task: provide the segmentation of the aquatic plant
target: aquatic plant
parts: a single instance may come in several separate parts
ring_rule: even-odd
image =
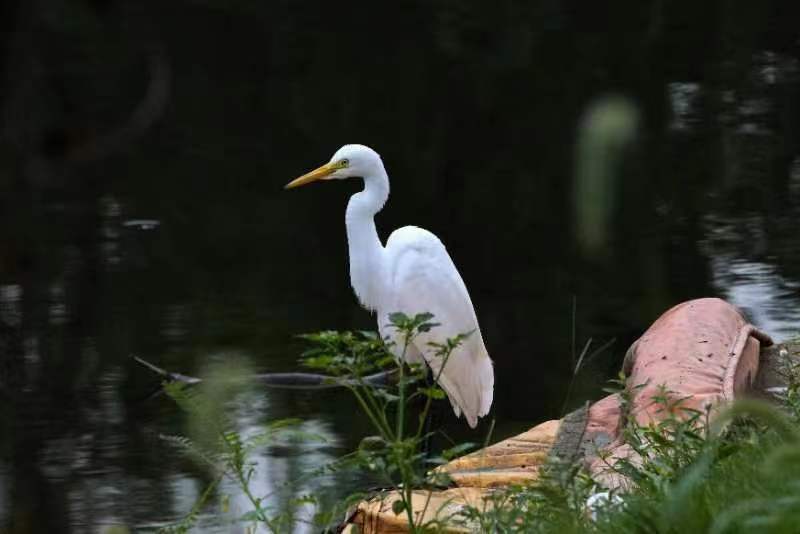
[[[383,485],[377,492],[352,495],[333,508],[318,513],[312,522],[318,528],[331,529],[356,502],[392,494],[392,512],[404,516],[410,532],[441,531],[453,526],[484,532],[635,533],[711,532],[716,534],[742,532],[795,532],[800,517],[800,364],[792,363],[787,368],[787,388],[777,404],[742,399],[716,413],[676,409],[672,395],[662,387],[652,398],[668,415],[660,421],[642,424],[628,417],[621,432],[638,460],[619,460],[608,466],[631,482],[625,493],[615,492],[591,477],[581,464],[552,460],[544,465],[536,482],[491,491],[481,506],[465,506],[455,515],[441,515],[423,523],[412,511],[412,490],[426,490],[429,503],[434,491],[451,483],[447,475],[431,467],[446,462],[468,449],[470,444],[457,445],[432,459],[424,443],[434,432],[428,424],[432,403],[446,396],[423,366],[403,364],[376,334],[367,332],[323,332],[301,336],[311,345],[301,358],[305,366],[327,373],[351,392],[376,434],[364,438],[356,451],[319,470],[333,470],[354,466],[369,473]],[[298,518],[272,509],[249,489],[254,467],[247,459],[255,443],[230,430],[213,397],[204,399],[184,385],[167,385],[167,391],[185,410],[199,415],[211,440],[203,446],[182,437],[165,438],[199,462],[215,467],[217,473],[188,516],[170,530],[187,531],[223,476],[235,481],[248,498],[253,509],[239,519],[278,532],[291,531]],[[405,350],[414,337],[436,327],[431,314],[393,314],[390,319]],[[271,441],[283,433],[299,431],[291,420],[270,424],[256,442]],[[463,335],[432,346],[432,354],[446,362]],[[621,376],[608,391],[621,396],[624,414],[633,394]],[[370,378],[383,371],[393,379],[380,385]],[[296,439],[307,440],[315,437],[298,433]],[[216,443],[216,450],[210,453],[208,443]],[[313,495],[300,498],[317,503]]]
[[[396,359],[378,337],[371,333],[349,333],[325,332],[302,336],[314,346],[304,353],[303,362],[306,366],[339,376],[346,376],[350,379],[342,382],[356,399],[364,415],[369,419],[376,434],[363,439],[354,458],[356,463],[384,484],[385,492],[396,491],[400,498],[393,501],[392,510],[397,515],[406,514],[410,532],[420,532],[432,529],[445,518],[437,518],[434,522],[422,523],[414,518],[412,506],[412,491],[427,488],[429,503],[433,490],[449,483],[447,473],[431,470],[432,466],[444,463],[472,447],[470,443],[459,444],[434,457],[430,456],[426,446],[435,431],[428,426],[432,402],[446,398],[445,392],[436,384],[452,353],[470,334],[460,334],[441,343],[431,342],[428,357],[443,362],[435,376],[428,376],[427,367],[422,364],[406,364],[405,357],[412,342],[419,334],[429,332],[437,326],[431,313],[422,313],[411,316],[401,313],[389,314],[390,327],[396,330],[401,344],[400,357]],[[363,381],[363,377],[380,369],[389,369],[396,378],[396,382],[386,389]],[[421,406],[415,414],[413,409],[421,399]]]

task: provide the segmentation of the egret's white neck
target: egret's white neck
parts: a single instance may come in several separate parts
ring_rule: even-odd
[[[349,252],[351,284],[360,302],[369,310],[377,310],[382,297],[381,292],[381,280],[385,280],[383,272],[384,268],[384,249],[377,232],[373,216],[381,210],[389,196],[389,180],[383,165],[379,162],[363,177],[364,189],[350,198],[346,212],[346,224]]]

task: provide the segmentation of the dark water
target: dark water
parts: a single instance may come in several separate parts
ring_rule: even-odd
[[[402,2],[390,9],[361,1],[352,11],[328,2],[100,1],[16,0],[1,7],[0,166],[0,530],[9,532],[102,531],[116,524],[135,529],[158,526],[187,512],[206,481],[200,471],[156,436],[186,433],[186,418],[164,397],[149,398],[158,381],[130,360],[131,353],[186,374],[199,372],[210,363],[245,360],[262,372],[293,370],[302,347],[293,334],[322,329],[374,328],[374,320],[356,304],[348,283],[343,207],[357,184],[326,184],[285,193],[281,185],[326,159],[345,142],[367,142],[381,153],[392,178],[393,195],[378,222],[382,236],[405,223],[427,227],[443,239],[468,285],[496,368],[495,440],[561,414],[571,373],[573,346],[617,340],[583,369],[567,405],[599,396],[604,381],[615,375],[626,348],[661,311],[686,298],[715,295],[731,299],[780,340],[800,330],[800,47],[797,2],[617,2],[613,8],[556,0],[533,2]],[[350,450],[369,430],[345,392],[245,391],[228,408],[245,435],[280,417],[301,417],[307,430],[327,436],[326,444],[264,448],[258,454],[257,494],[288,486],[288,495],[314,491],[336,498],[359,486],[353,473],[303,480],[301,474]],[[638,108],[640,128],[617,173],[609,238],[600,254],[586,255],[576,244],[573,199],[577,129],[586,107],[608,93],[623,95]],[[445,426],[458,438],[482,441],[486,426],[473,433],[450,418]],[[233,511],[245,504],[227,485]]]

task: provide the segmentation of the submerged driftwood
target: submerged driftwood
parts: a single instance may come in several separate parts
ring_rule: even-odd
[[[389,370],[357,378],[347,377],[341,377],[312,373],[291,372],[287,373],[268,373],[248,375],[243,379],[269,388],[286,389],[327,389],[331,388],[363,385],[375,387],[384,387],[396,380],[397,370]],[[203,382],[202,378],[191,376],[169,371],[155,365],[137,356],[131,356],[135,361],[159,376],[167,382],[178,382],[193,385]]]

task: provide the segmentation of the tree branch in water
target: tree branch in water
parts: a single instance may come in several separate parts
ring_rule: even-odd
[[[396,380],[397,370],[393,369],[362,377],[358,379],[347,377],[340,377],[311,373],[292,372],[288,373],[269,373],[249,375],[249,379],[265,387],[283,389],[324,389],[357,385],[364,385],[376,387],[383,387]],[[159,367],[137,356],[131,356],[135,361],[167,381],[172,382],[180,382],[192,385],[201,383],[203,379],[169,371]]]

